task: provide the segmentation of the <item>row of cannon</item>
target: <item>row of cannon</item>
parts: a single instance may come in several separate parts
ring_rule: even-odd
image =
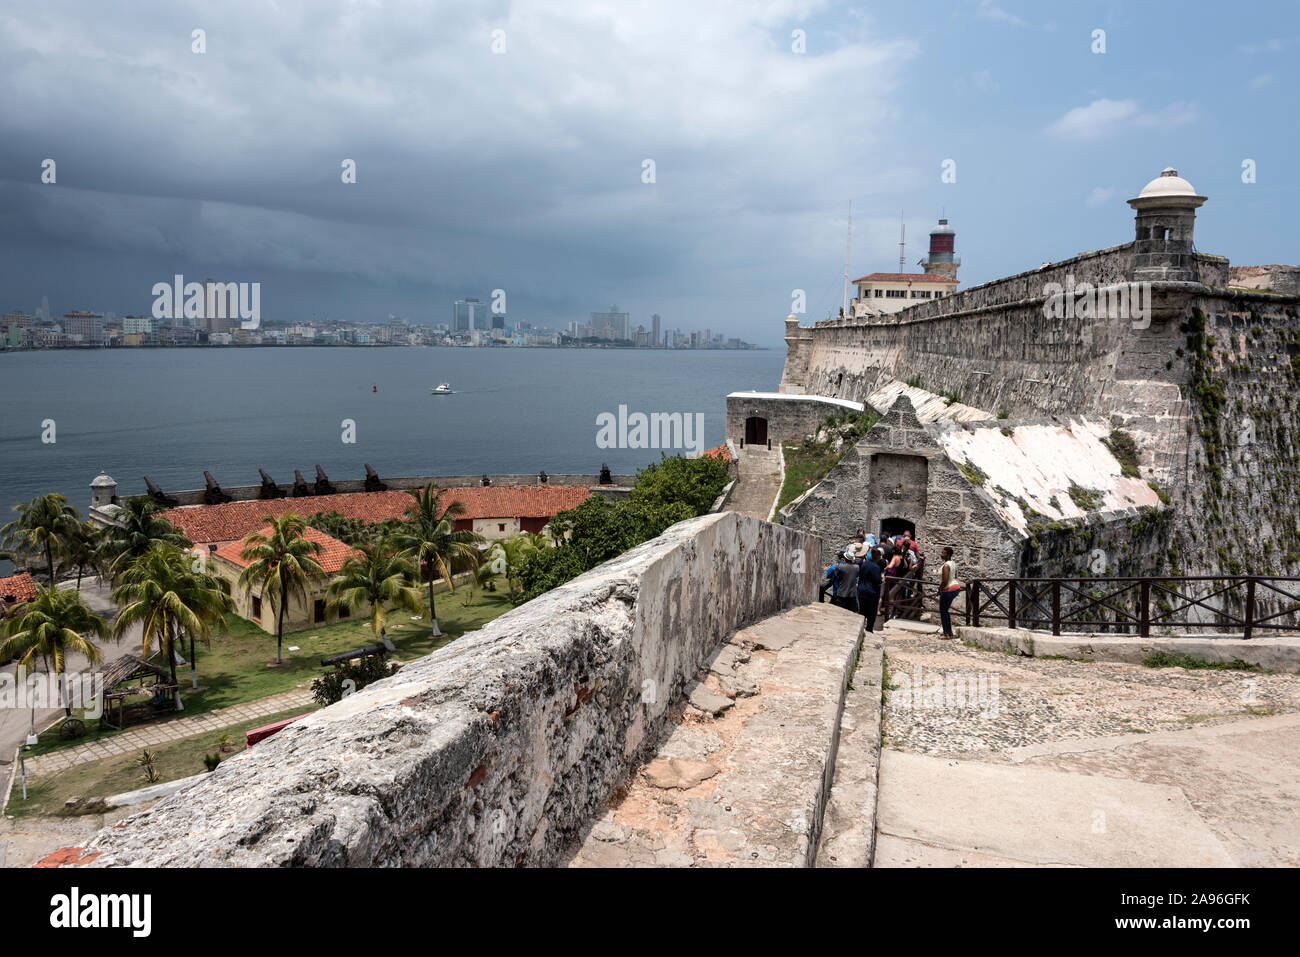
[[[287,489],[277,484],[264,469],[258,469],[262,484],[257,498],[264,500],[288,497],[304,497],[335,494],[337,490],[318,463],[315,467],[315,481],[309,484],[299,470],[295,470],[293,486]],[[233,500],[232,496],[224,491],[210,472],[203,472],[206,484],[203,495],[203,503],[208,505],[225,503]],[[168,495],[148,476],[144,476],[149,496],[158,504],[171,507],[179,504],[177,499]],[[384,491],[388,489],[371,466],[365,464],[365,492]]]
[[[288,497],[306,497],[336,494],[337,490],[319,464],[315,465],[315,481],[309,484],[298,469],[294,471],[294,484],[287,489],[274,481],[264,469],[259,468],[261,485],[257,498],[261,500],[276,499]],[[206,484],[203,495],[203,505],[221,504],[235,500],[232,495],[225,493],[210,471],[203,472]],[[150,497],[161,506],[173,507],[180,504],[176,498],[166,494],[147,474],[144,479]],[[388,487],[369,464],[365,464],[364,492],[387,491]],[[598,480],[601,485],[612,485],[612,477],[608,464],[602,464]],[[549,477],[545,471],[539,471],[537,478],[539,484],[546,485]],[[491,478],[485,473],[481,479],[481,485],[485,487],[492,485]]]

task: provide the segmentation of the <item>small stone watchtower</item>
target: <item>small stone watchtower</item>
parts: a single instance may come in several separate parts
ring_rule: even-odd
[[[91,494],[91,507],[100,507],[112,504],[116,504],[117,500],[116,492],[117,484],[112,478],[102,471],[90,484]]]
[[[788,350],[781,381],[778,387],[779,393],[801,394],[805,392],[809,362],[813,344],[813,329],[800,327],[798,317],[792,313],[785,318],[785,340]]]
[[[1178,176],[1177,170],[1170,166],[1144,187],[1139,196],[1127,201],[1136,211],[1136,236],[1131,281],[1198,281],[1199,273],[1193,234],[1196,211],[1206,200],[1207,196],[1199,195],[1188,181]]]

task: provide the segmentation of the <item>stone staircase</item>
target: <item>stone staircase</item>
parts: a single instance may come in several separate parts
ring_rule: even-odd
[[[819,863],[819,842],[826,847],[827,866],[866,865],[874,834],[875,772],[879,752],[880,636],[867,636],[868,665],[858,667],[863,634],[862,617],[826,603],[797,607],[740,631],[720,647],[681,707],[672,716],[655,756],[608,800],[604,813],[587,829],[567,859],[570,866],[753,866],[808,867]]]

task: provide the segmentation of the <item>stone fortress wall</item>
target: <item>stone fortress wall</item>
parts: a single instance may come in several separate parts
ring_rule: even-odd
[[[815,598],[818,574],[814,536],[731,512],[694,518],[402,668],[400,672],[313,714],[222,765],[196,783],[96,837],[86,849],[89,866],[510,866],[555,864],[639,764],[655,751],[672,710],[708,660],[735,631]]]
[[[1044,310],[1048,283],[1110,285],[1138,280],[1152,258],[1150,242],[1136,241],[1085,254],[916,305],[885,320],[825,320],[808,329],[787,318],[788,357],[781,391],[860,400],[891,380],[919,381],[924,388],[1014,421],[1071,415],[1095,416],[1131,434],[1137,444],[1141,477],[1155,482],[1167,497],[1172,517],[1142,531],[1144,538],[1124,574],[1300,574],[1300,400],[1300,266],[1229,267],[1228,259],[1199,253],[1170,259],[1191,264],[1190,278],[1172,267],[1162,273],[1176,278],[1152,281],[1150,323],[1119,316],[1048,318]],[[1080,541],[1053,540],[1046,554],[1086,555]],[[1043,568],[1041,554],[1027,564]]]

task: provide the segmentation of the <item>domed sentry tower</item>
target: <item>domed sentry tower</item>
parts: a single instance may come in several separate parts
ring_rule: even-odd
[[[1169,167],[1144,187],[1139,196],[1127,201],[1136,211],[1136,236],[1131,277],[1132,281],[1198,281],[1199,273],[1193,236],[1196,211],[1208,198],[1198,194],[1188,181],[1178,176],[1177,170]]]
[[[925,272],[955,279],[961,260],[954,255],[955,243],[955,231],[948,225],[948,220],[946,218],[938,220],[938,225],[930,231],[930,241],[928,257],[919,263]]]
[[[112,478],[102,471],[91,483],[91,507],[98,507],[117,503],[116,491],[118,485]]]

